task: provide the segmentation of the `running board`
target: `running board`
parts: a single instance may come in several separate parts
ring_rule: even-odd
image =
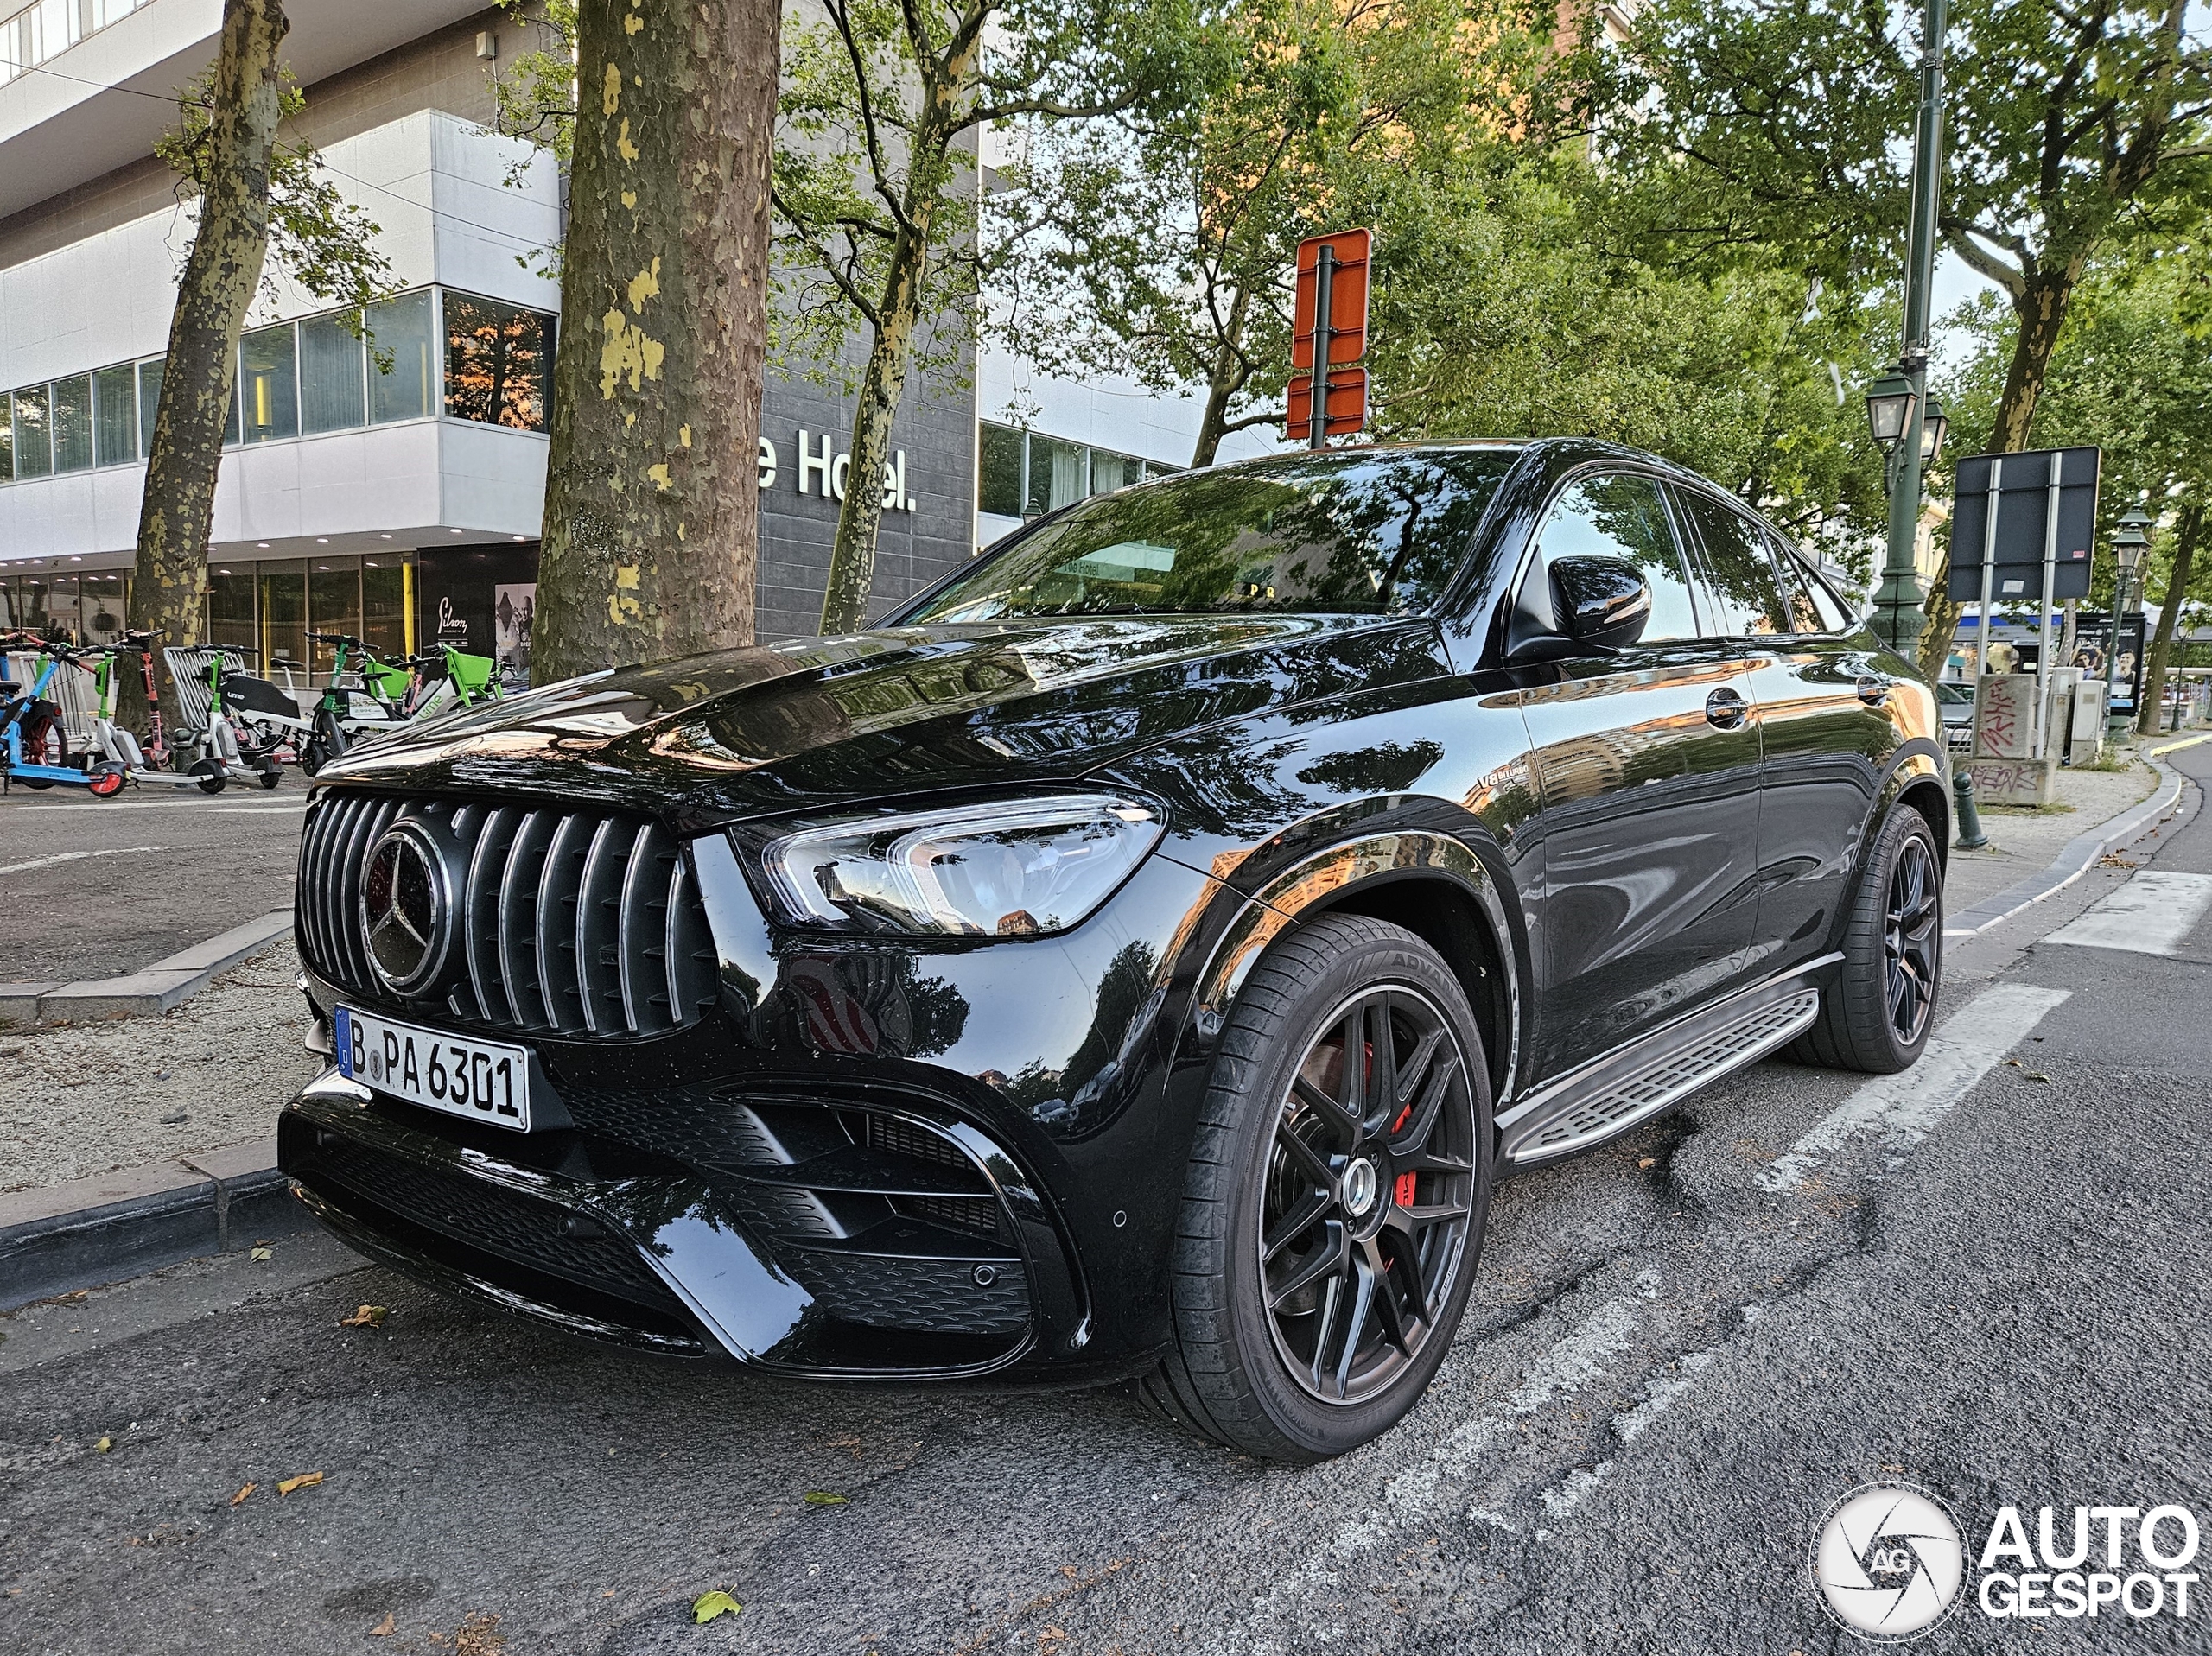
[[[1586,1149],[1674,1105],[1687,1094],[1789,1043],[1816,1020],[1821,1006],[1821,991],[1803,980],[1826,960],[1777,984],[1745,992],[1555,1082],[1510,1112],[1500,1122],[1503,1160],[1524,1167]]]

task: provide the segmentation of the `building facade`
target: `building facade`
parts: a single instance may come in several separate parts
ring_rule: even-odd
[[[526,667],[544,490],[563,181],[550,157],[492,131],[496,64],[540,43],[509,15],[461,0],[293,0],[287,56],[307,98],[298,136],[318,149],[340,192],[374,222],[401,290],[353,324],[272,270],[245,328],[210,549],[210,637],[259,651],[270,673],[307,682],[327,658],[308,635],[346,631],[393,651],[448,643]],[[174,92],[213,58],[221,0],[0,0],[0,625],[61,628],[94,642],[122,625],[168,327],[192,220],[152,143],[175,117]],[[874,606],[880,614],[1038,511],[1187,461],[1198,409],[1125,387],[1033,381],[1018,361],[969,352],[935,374],[913,376],[893,428],[893,499],[880,535]],[[806,379],[772,375],[763,390],[758,633],[765,639],[815,631],[843,476],[851,407]]]

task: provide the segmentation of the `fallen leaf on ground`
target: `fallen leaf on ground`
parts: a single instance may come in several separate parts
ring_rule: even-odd
[[[242,1503],[258,1488],[257,1482],[248,1482],[240,1488],[233,1496],[230,1498],[228,1505],[234,1508]]]
[[[1656,1165],[1656,1158],[1647,1157],[1639,1159],[1637,1165],[1640,1170],[1649,1170]]]
[[[323,1482],[324,1475],[321,1470],[313,1472],[279,1481],[276,1487],[280,1497],[285,1496],[301,1488],[318,1486]]]
[[[382,1620],[370,1630],[371,1636],[385,1637],[393,1635],[397,1631],[394,1612],[387,1611]]]
[[[743,1606],[725,1591],[715,1590],[702,1595],[693,1602],[692,1610],[696,1624],[704,1624],[722,1615],[741,1613]]]
[[[111,1451],[113,1445],[113,1439],[104,1435],[96,1443],[96,1452],[105,1455]]]
[[[821,1506],[847,1504],[848,1497],[824,1490],[808,1491],[804,1497],[804,1502],[809,1505]]]
[[[506,1639],[496,1631],[501,1618],[496,1615],[481,1611],[470,1614],[456,1634],[454,1646],[458,1656],[494,1656],[506,1647]]]
[[[251,1250],[250,1258],[257,1261],[265,1261],[273,1259],[273,1250],[265,1247],[257,1247]]]
[[[339,1327],[366,1327],[381,1329],[388,1314],[388,1308],[364,1304],[352,1315],[339,1321]]]

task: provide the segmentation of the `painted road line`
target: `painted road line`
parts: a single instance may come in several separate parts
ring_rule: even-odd
[[[148,846],[76,851],[57,853],[0,866],[0,875],[19,873],[91,858],[117,855],[157,853],[179,849],[182,847],[159,846]]]
[[[2145,869],[2135,874],[2071,923],[2046,936],[2044,942],[2164,955],[2174,954],[2212,905],[2212,875]]]
[[[2212,740],[2212,733],[2206,733],[2148,749],[2148,754],[2152,757],[2156,757]]]
[[[1860,1134],[1880,1132],[1893,1149],[1907,1149],[1926,1137],[1978,1082],[2030,1033],[2048,1012],[2069,998],[2071,992],[2022,984],[2005,984],[1990,988],[1963,1006],[1931,1037],[1915,1067],[1866,1082],[1792,1146],[1789,1152],[1755,1174],[1755,1181],[1766,1190],[1779,1192],[1793,1189],[1826,1157]]]
[[[48,803],[34,807],[43,811],[94,811],[111,815],[139,811],[188,809],[207,814],[251,814],[296,813],[306,809],[306,800],[287,804],[243,804],[215,803],[211,797],[199,800],[173,800],[92,803]]]

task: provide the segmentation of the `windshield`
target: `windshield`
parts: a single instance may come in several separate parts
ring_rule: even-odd
[[[1482,511],[1517,455],[1511,448],[1312,454],[1219,470],[1194,472],[1091,498],[1036,530],[898,619],[903,624],[1068,615],[1288,612],[1399,615],[1420,611],[1439,596],[1464,557]]]

